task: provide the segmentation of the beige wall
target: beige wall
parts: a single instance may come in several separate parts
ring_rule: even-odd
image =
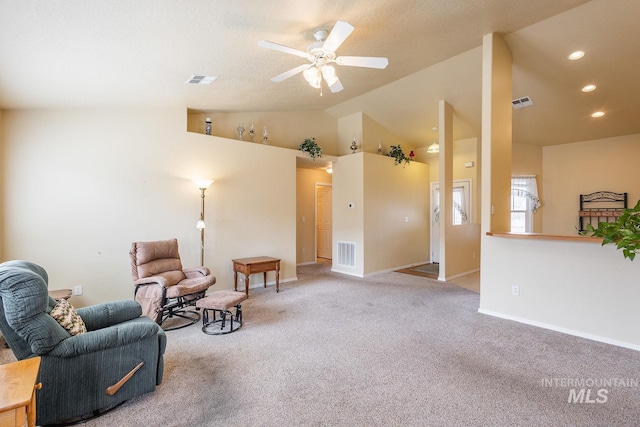
[[[538,196],[541,201],[541,205],[537,212],[533,214],[533,232],[539,233],[543,232],[543,221],[544,209],[547,202],[544,194],[543,181],[543,167],[542,154],[543,150],[541,146],[514,143],[512,149],[512,175],[535,175],[538,188]]]
[[[316,238],[315,234],[316,228],[316,223],[315,219],[316,211],[315,206],[316,202],[315,193],[317,184],[332,184],[332,175],[328,173],[324,170],[297,168],[296,175],[296,192],[297,190],[296,203],[297,215],[296,222],[297,226],[296,237],[296,262],[298,265],[312,263],[316,261]]]
[[[51,288],[72,288],[76,285],[84,285],[84,296],[72,296],[72,304],[80,306],[104,301],[133,298],[128,252],[132,242],[176,237],[179,241],[183,265],[193,266],[199,263],[199,234],[195,228],[200,209],[200,194],[190,179],[206,176],[217,180],[206,192],[207,249],[204,262],[218,278],[214,289],[230,289],[233,282],[231,258],[268,255],[282,258],[281,281],[296,278],[296,161],[297,151],[186,132],[186,112],[182,109],[127,109],[79,110],[4,111],[2,117],[6,156],[3,160],[5,220],[1,231],[5,250],[3,259],[26,259],[41,264],[49,273]],[[262,278],[256,276],[251,283],[260,284]]]
[[[6,159],[4,151],[4,132],[2,116],[3,112],[0,109],[0,165],[2,165],[0,176],[0,260],[4,260],[4,248],[5,244],[4,231],[5,202],[5,169],[4,164],[6,163]]]
[[[482,231],[510,231],[511,162],[512,154],[512,109],[511,105],[512,95],[512,60],[511,53],[502,36],[495,34],[488,34],[483,37],[482,102],[482,154],[483,170],[482,189],[483,193],[482,210]]]
[[[332,270],[351,275],[364,276],[364,163],[363,158],[365,153],[360,152],[341,157],[339,162],[333,164],[333,209],[332,214],[333,222],[332,245],[334,252]],[[337,255],[335,251],[338,241],[353,242],[356,246],[356,268],[342,267],[337,264]]]
[[[358,151],[362,151],[362,142],[364,114],[361,111],[338,119],[338,140],[337,155],[344,156],[342,155],[352,154],[350,147],[354,139],[354,137],[359,148]]]
[[[261,143],[264,129],[266,125],[270,145],[281,147],[297,149],[303,139],[313,137],[323,149],[323,154],[338,155],[337,147],[338,139],[337,120],[323,111],[252,112],[233,113],[229,112],[203,112],[189,111],[187,117],[187,129],[192,132],[205,134],[204,125],[206,117],[212,118],[212,135],[233,139],[238,139],[237,127],[241,121],[245,128],[244,141],[250,141],[249,134],[251,123],[253,121],[255,132],[254,143]]]
[[[640,134],[546,147],[542,150],[544,170],[542,185],[544,191],[543,230],[545,234],[577,235],[579,203],[579,195],[600,191],[628,192],[628,206],[633,207],[640,198],[640,169],[637,164],[640,157]]]
[[[411,265],[415,265],[427,262],[429,258],[429,166],[419,162],[413,162],[406,166],[395,165],[393,158],[365,152],[363,158],[364,166],[364,220],[363,224],[364,244],[364,274]]]
[[[352,269],[338,266],[334,253],[333,270],[360,276],[384,270],[427,262],[429,253],[428,232],[429,220],[428,215],[428,166],[415,161],[406,167],[395,165],[392,158],[375,154],[358,152],[354,154],[341,157],[339,162],[334,165],[333,188],[333,214],[334,222],[333,243],[334,249],[339,241],[356,242],[356,268]]]
[[[402,148],[404,153],[408,156],[411,150],[414,150],[414,147],[401,138],[398,137],[374,120],[365,114],[362,115],[363,123],[363,141],[361,149],[364,151],[371,153],[377,153],[378,147],[378,143],[380,143],[383,153],[388,153],[391,145],[400,145]]]
[[[603,247],[598,242],[575,242],[551,240],[529,240],[486,236],[482,243],[481,297],[480,312],[558,331],[640,350],[640,330],[637,326],[640,321],[637,303],[640,299],[640,288],[638,281],[638,264],[627,260],[611,245]],[[519,286],[520,296],[514,296],[511,289],[513,285]]]

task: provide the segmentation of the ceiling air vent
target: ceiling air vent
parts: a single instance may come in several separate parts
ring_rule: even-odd
[[[217,76],[194,75],[193,75],[184,83],[187,84],[206,84],[206,85],[210,84],[218,78]]]
[[[529,96],[528,96],[523,97],[518,99],[514,99],[512,102],[513,109],[517,109],[525,107],[532,106],[533,102]]]

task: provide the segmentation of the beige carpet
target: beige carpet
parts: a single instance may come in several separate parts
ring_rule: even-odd
[[[169,332],[164,383],[154,392],[131,400],[115,410],[83,425],[90,426],[460,426],[636,426],[640,415],[640,388],[617,385],[593,386],[588,399],[584,391],[581,403],[568,403],[572,392],[566,381],[599,382],[615,379],[636,379],[640,376],[640,357],[633,351],[478,314],[479,294],[454,285],[412,275],[388,273],[364,279],[330,273],[328,264],[298,268],[299,282],[283,283],[279,295],[273,287],[254,289],[244,306],[245,325],[238,332],[221,337],[202,334],[199,325]],[[606,403],[588,403],[605,387]],[[7,350],[2,350],[0,358],[7,360]]]

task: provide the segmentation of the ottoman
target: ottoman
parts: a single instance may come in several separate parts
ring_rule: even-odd
[[[203,298],[196,301],[196,307],[203,310],[202,315],[203,326],[202,331],[207,334],[214,335],[225,334],[233,332],[239,329],[242,324],[242,315],[241,304],[247,297],[244,292],[230,291],[219,291],[208,295]],[[235,306],[236,310],[235,316],[229,309]]]

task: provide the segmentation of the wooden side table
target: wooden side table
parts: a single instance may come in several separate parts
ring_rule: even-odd
[[[267,271],[275,271],[276,279],[276,292],[279,292],[279,281],[280,259],[265,256],[246,258],[232,260],[234,273],[234,290],[237,290],[237,276],[239,271],[245,276],[245,291],[248,298],[249,294],[249,278],[250,274],[263,272],[264,276],[264,286],[266,289],[267,275]]]
[[[32,358],[26,359],[8,364],[0,365],[0,384],[2,384],[0,391],[0,427],[24,427],[26,420],[29,427],[35,426],[36,418],[36,403],[35,390],[41,388],[41,384],[35,384],[40,366],[41,359],[39,356]]]

